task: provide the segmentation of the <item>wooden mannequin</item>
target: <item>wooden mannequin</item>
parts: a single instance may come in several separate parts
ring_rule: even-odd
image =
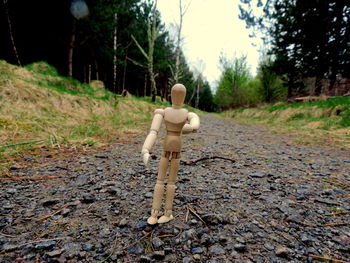
[[[155,184],[154,191],[151,215],[147,221],[149,224],[166,223],[174,218],[172,214],[173,202],[175,190],[175,183],[179,167],[181,147],[182,146],[181,135],[186,133],[195,132],[199,129],[200,123],[199,117],[195,113],[189,112],[182,107],[186,93],[186,89],[184,85],[180,84],[175,84],[171,90],[172,107],[168,107],[164,109],[156,109],[150,130],[142,148],[143,163],[147,165],[150,157],[149,153],[155,142],[163,120],[164,120],[167,132],[164,143],[162,156],[160,161],[156,185]],[[165,202],[165,214],[158,219],[159,214],[164,191],[164,181],[169,163],[170,165],[169,177],[167,182]]]

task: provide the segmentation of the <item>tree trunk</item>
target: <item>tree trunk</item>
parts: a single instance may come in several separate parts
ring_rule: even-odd
[[[199,96],[200,82],[198,82],[197,86],[196,97],[195,108],[197,108],[198,110],[199,102]]]
[[[124,61],[123,77],[122,88],[123,91],[125,88],[126,76],[127,62],[127,58],[128,50],[127,50]]]
[[[315,81],[315,83],[314,94],[311,95],[319,95],[323,92],[322,83],[322,77],[320,76],[316,76]]]
[[[96,78],[94,79],[99,80],[99,75],[98,66],[98,62],[96,58],[95,61],[95,74]]]
[[[69,43],[68,56],[68,74],[67,72],[68,77],[72,77],[73,75],[73,54],[75,42],[75,37],[76,37],[75,33],[76,29],[76,21],[74,17],[73,19],[71,31],[71,35]]]
[[[147,95],[147,74],[145,74],[144,85],[144,97],[148,96]]]
[[[13,35],[12,26],[11,20],[9,15],[7,3],[7,0],[3,0],[5,11],[5,13],[7,20],[9,31],[10,38],[12,45],[13,50],[17,61],[18,65],[21,66],[21,64],[17,50],[14,39]]]
[[[91,70],[91,64],[89,64],[88,67],[88,83],[92,82],[91,81],[91,72],[92,68]]]
[[[339,95],[336,93],[338,93],[335,88],[337,79],[337,75],[335,70],[333,71],[332,72],[332,73],[330,77],[330,82],[328,90],[328,95]]]
[[[184,14],[182,8],[182,2],[183,1],[179,0],[179,8],[180,18],[179,27],[177,32],[177,36],[176,53],[176,58],[175,71],[174,78],[175,84],[179,82],[179,74],[180,68],[179,70],[180,62],[180,51],[181,39],[181,35],[183,16]]]
[[[114,51],[113,62],[113,92],[116,93],[117,91],[117,23],[118,15],[119,14],[115,13],[115,24],[113,40],[114,40],[113,47]]]

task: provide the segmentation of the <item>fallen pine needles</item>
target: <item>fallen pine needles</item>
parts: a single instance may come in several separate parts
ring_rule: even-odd
[[[336,259],[334,259],[327,257],[318,256],[311,254],[308,255],[313,258],[322,260],[326,260],[339,263],[350,263],[350,262]]]

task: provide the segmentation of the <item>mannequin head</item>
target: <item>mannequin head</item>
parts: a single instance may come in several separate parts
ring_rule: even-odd
[[[186,94],[186,89],[184,85],[180,84],[176,84],[172,87],[171,92],[171,96],[172,104],[174,108],[181,108],[184,102],[184,101]]]

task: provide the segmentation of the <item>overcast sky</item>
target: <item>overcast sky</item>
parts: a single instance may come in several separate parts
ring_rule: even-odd
[[[235,54],[240,55],[242,54],[247,55],[247,60],[253,74],[255,74],[259,59],[257,48],[251,45],[252,41],[249,37],[249,32],[245,27],[245,22],[238,19],[239,10],[238,8],[239,0],[182,0],[184,5],[190,4],[184,18],[183,25],[182,34],[184,38],[183,47],[184,52],[190,65],[198,67],[198,60],[204,61],[204,75],[211,84],[212,88],[215,88],[215,84],[220,77],[219,58],[222,52],[228,57],[233,57]],[[158,0],[158,10],[161,12],[162,20],[171,31],[171,23],[179,23],[179,0]]]

